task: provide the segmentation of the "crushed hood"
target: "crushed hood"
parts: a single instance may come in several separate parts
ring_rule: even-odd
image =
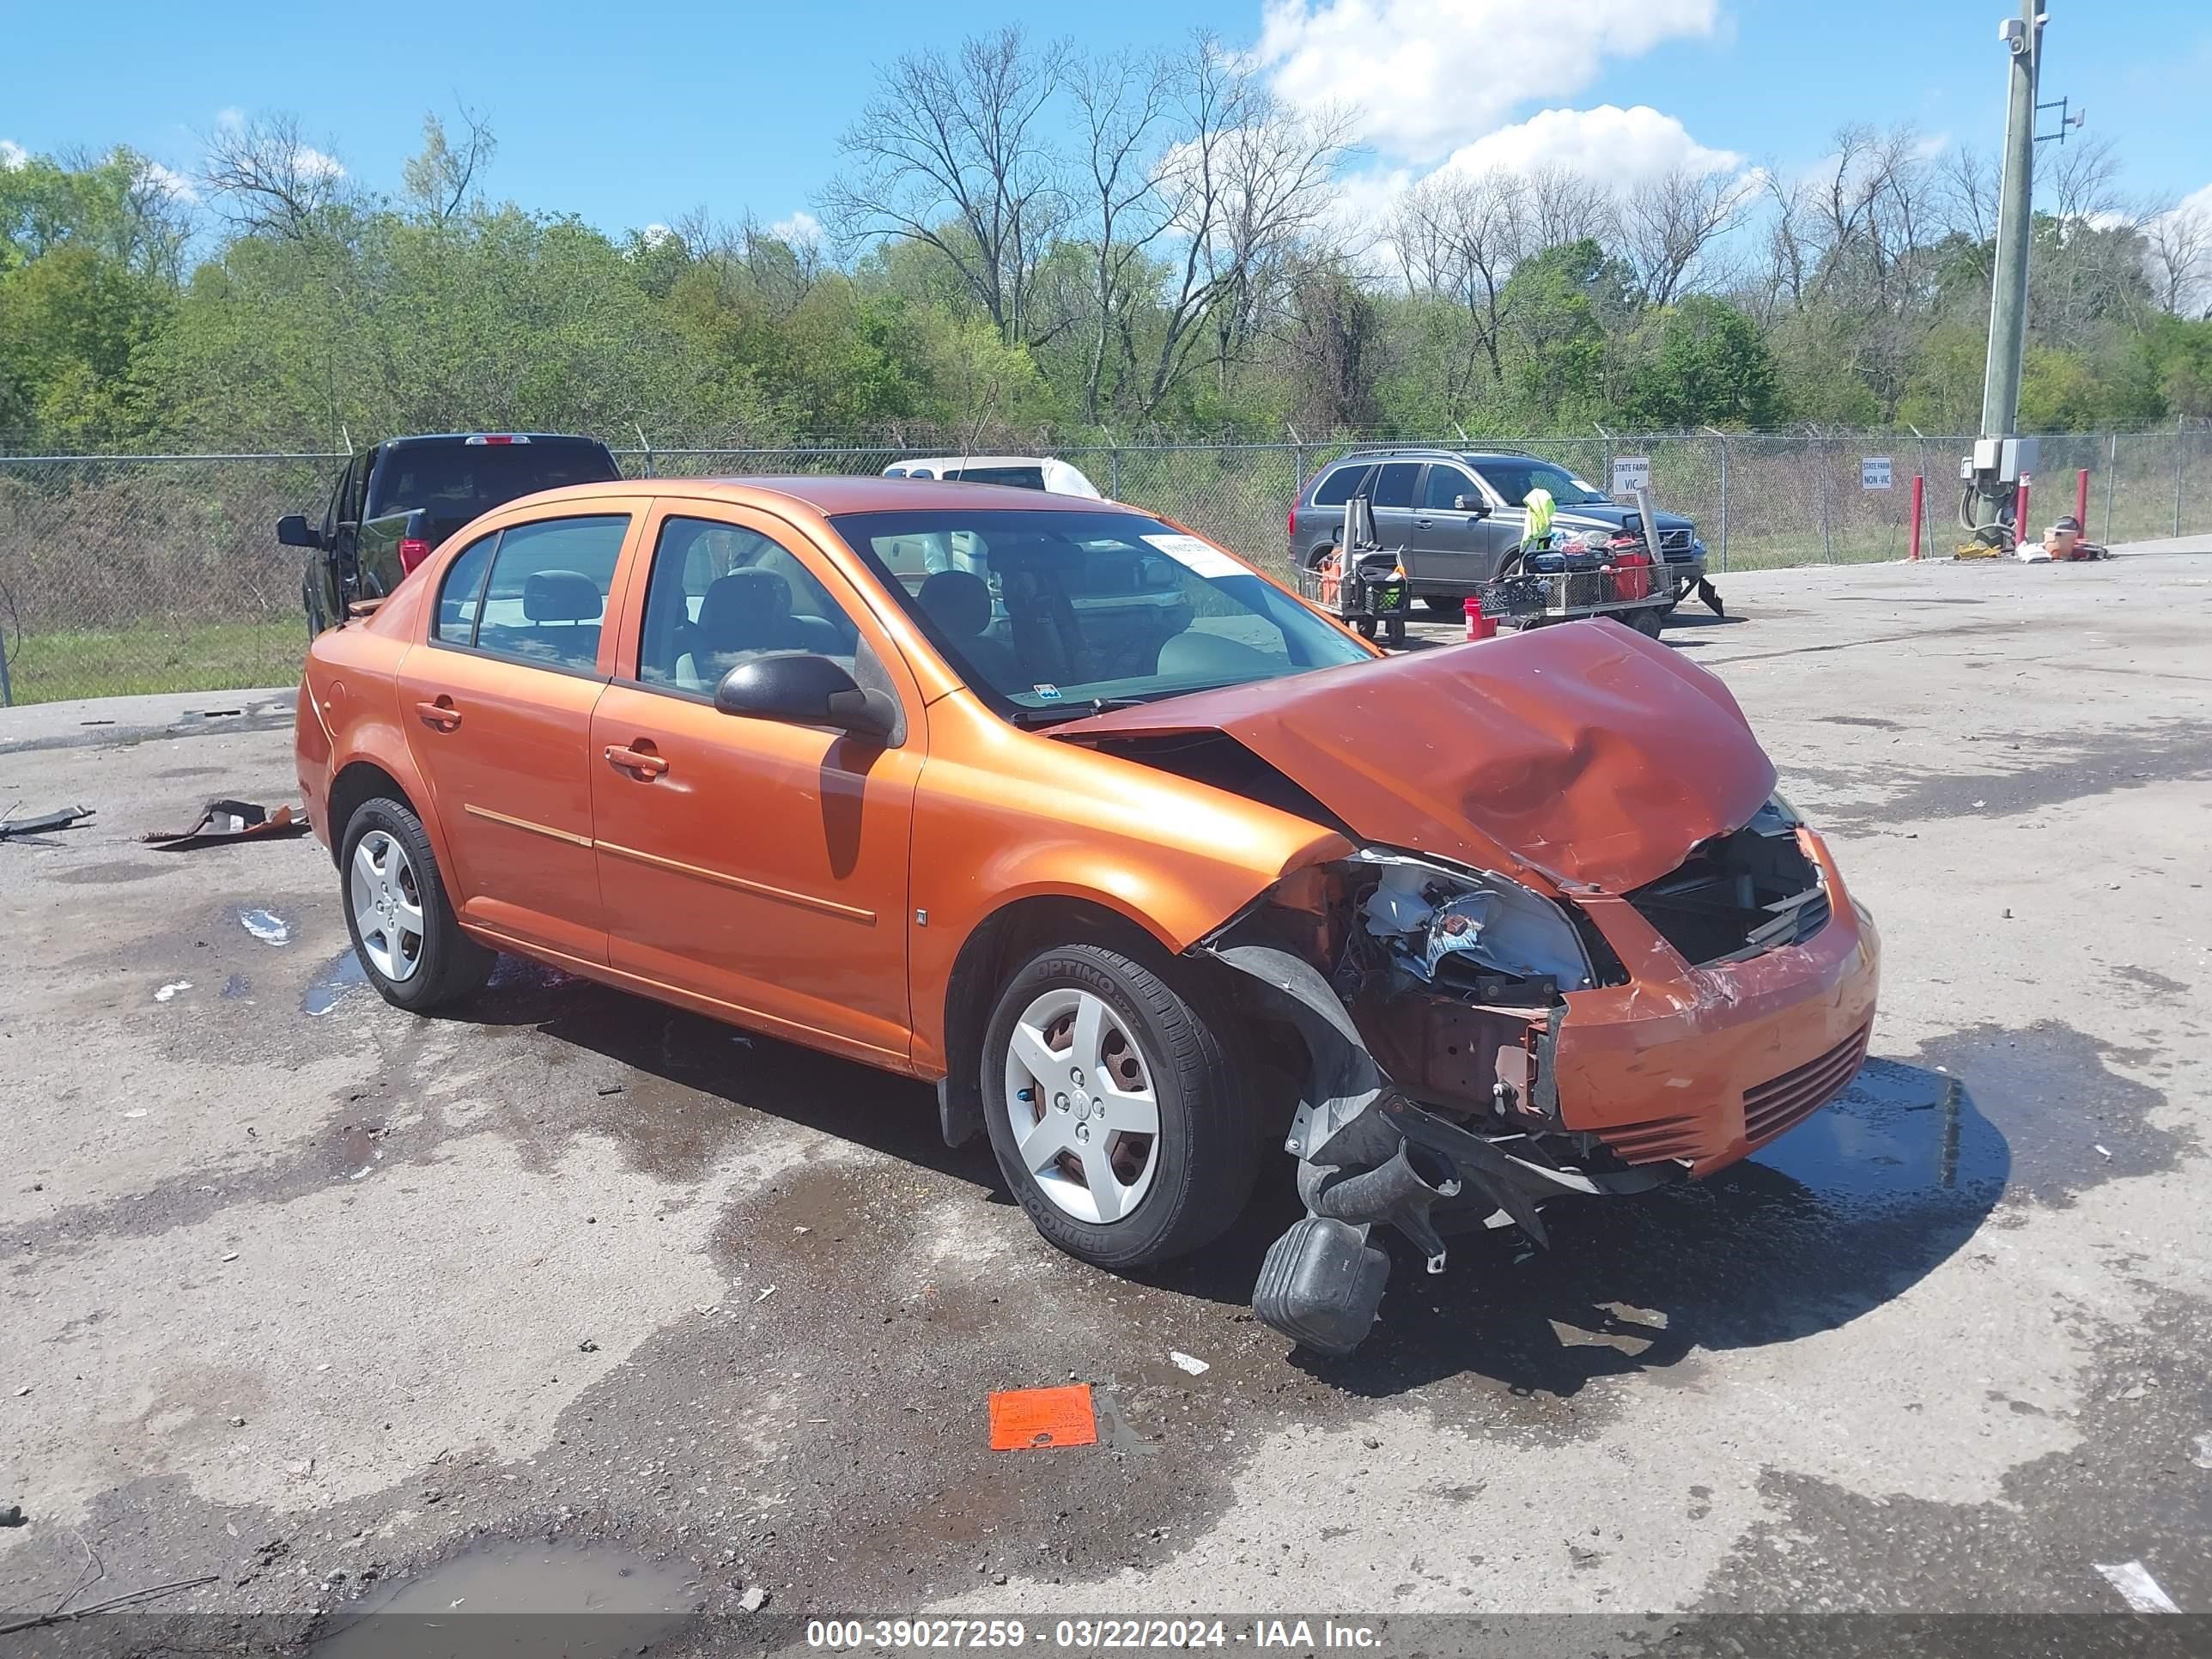
[[[1725,685],[1674,651],[1612,622],[1579,622],[1114,710],[1052,728],[1055,738],[1110,750],[1118,739],[1215,731],[1232,738],[1311,794],[1364,840],[1487,868],[1521,867],[1620,893],[1671,872],[1698,842],[1741,827],[1773,793],[1775,772]]]

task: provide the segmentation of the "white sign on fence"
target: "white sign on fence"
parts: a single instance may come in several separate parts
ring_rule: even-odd
[[[1616,457],[1613,462],[1611,494],[1617,498],[1633,495],[1637,489],[1649,488],[1650,481],[1650,464],[1648,457]]]
[[[1892,488],[1892,458],[1887,456],[1863,457],[1862,460],[1862,484],[1863,490],[1888,489]]]

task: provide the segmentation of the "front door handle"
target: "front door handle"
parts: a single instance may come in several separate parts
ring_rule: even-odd
[[[416,705],[416,712],[424,723],[441,731],[451,732],[459,725],[462,717],[450,696],[442,695],[434,701],[418,702]]]
[[[610,745],[605,749],[605,758],[611,765],[631,773],[641,781],[650,781],[665,774],[670,768],[667,760],[656,753],[634,747]]]
[[[1428,518],[1418,518],[1413,521],[1416,527],[1426,529],[1431,526],[1432,520]]]

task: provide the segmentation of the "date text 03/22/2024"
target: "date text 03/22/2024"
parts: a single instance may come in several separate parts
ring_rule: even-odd
[[[1249,1648],[1260,1650],[1376,1650],[1381,1632],[1371,1624],[1332,1619],[1273,1618],[1241,1620],[1087,1617],[1069,1619],[966,1618],[810,1620],[805,1632],[809,1647],[832,1651],[1010,1649],[1031,1645],[1077,1652]]]

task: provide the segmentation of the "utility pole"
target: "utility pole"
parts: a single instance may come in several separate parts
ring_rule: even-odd
[[[2021,18],[2003,22],[2001,33],[2010,52],[2008,110],[2003,156],[1981,433],[1986,439],[2012,436],[2017,427],[2032,222],[2036,106],[2043,13],[2041,0],[2022,0]]]

